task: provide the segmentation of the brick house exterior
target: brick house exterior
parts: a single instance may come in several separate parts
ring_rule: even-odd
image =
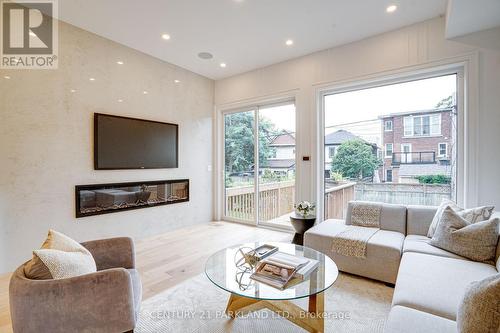
[[[381,131],[383,155],[383,166],[379,169],[380,179],[385,182],[404,183],[412,183],[419,182],[413,177],[421,175],[431,175],[440,174],[451,175],[451,157],[453,153],[454,131],[453,132],[454,114],[454,108],[445,108],[384,115],[379,117],[381,121]]]

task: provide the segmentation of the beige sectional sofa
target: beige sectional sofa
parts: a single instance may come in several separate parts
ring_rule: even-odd
[[[386,326],[386,333],[402,332],[406,333],[443,332],[457,332],[456,318],[458,307],[466,289],[470,283],[498,273],[500,269],[500,243],[497,247],[496,266],[469,260],[431,245],[426,235],[437,208],[426,206],[408,206],[381,204],[381,229],[368,241],[365,259],[341,256],[332,251],[332,236],[346,226],[344,220],[328,220],[320,223],[306,232],[304,239],[304,245],[326,253],[334,260],[342,271],[395,284],[392,306]],[[346,219],[350,219],[350,207]]]

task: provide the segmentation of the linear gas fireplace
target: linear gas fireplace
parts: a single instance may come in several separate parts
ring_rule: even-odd
[[[75,185],[76,214],[77,218],[94,215],[116,212],[126,210],[144,208],[162,205],[172,204],[189,201],[189,179],[182,179],[180,180],[167,180],[138,182],[118,183],[87,185]]]

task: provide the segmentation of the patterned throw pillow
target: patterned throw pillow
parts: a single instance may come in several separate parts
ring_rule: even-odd
[[[25,265],[24,270],[26,276],[31,279],[56,279],[67,278],[90,273],[96,272],[96,263],[90,252],[80,244],[67,236],[54,230],[49,230],[48,237],[42,245],[41,249],[33,251],[33,258]]]
[[[352,205],[352,209],[350,219],[350,224],[354,226],[368,227],[372,227],[379,228],[380,226],[381,205],[368,203],[354,202]]]
[[[495,257],[498,238],[498,226],[500,219],[496,218],[484,221],[473,223],[468,222],[450,207],[446,207],[443,213],[436,229],[434,235],[430,241],[430,244],[461,256],[472,260],[494,264]]]
[[[457,312],[457,320],[458,332],[463,333],[496,333],[500,331],[500,274],[497,274],[472,283],[467,288]]]
[[[443,200],[438,208],[429,228],[428,232],[427,237],[432,238],[443,213],[444,209],[449,206],[462,217],[470,223],[475,223],[481,221],[488,220],[491,216],[494,210],[494,206],[485,206],[467,209],[464,209],[460,207],[454,202],[452,200],[444,199]]]

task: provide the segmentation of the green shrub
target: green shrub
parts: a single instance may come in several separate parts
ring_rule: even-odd
[[[416,176],[415,178],[422,184],[450,184],[451,182],[451,177],[445,175],[439,174],[437,175],[430,175]]]

